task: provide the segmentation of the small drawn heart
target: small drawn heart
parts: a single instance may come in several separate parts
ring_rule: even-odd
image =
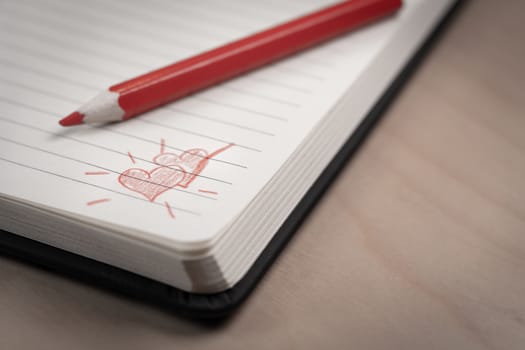
[[[168,167],[162,166],[149,171],[138,168],[132,168],[127,170],[120,174],[118,181],[125,187],[133,191],[141,194],[151,202],[153,202],[159,195],[176,186],[185,179],[186,173],[184,169],[179,166],[172,166]]]
[[[184,179],[177,185],[186,189],[192,181],[199,175],[206,166],[210,158],[207,152],[202,149],[195,148],[195,149],[186,150],[182,154],[178,155],[171,153],[162,153],[156,156],[153,160],[156,164],[171,167],[175,166],[183,168],[186,173]]]

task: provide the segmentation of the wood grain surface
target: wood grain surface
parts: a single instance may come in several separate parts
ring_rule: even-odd
[[[465,5],[364,145],[341,174],[252,295],[235,316],[219,325],[205,325],[189,322],[162,311],[6,258],[0,257],[0,349],[311,349],[525,349],[525,114],[525,0],[472,0]]]

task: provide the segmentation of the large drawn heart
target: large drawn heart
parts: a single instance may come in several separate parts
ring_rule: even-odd
[[[164,166],[158,167],[148,172],[148,171],[138,168],[132,168],[127,170],[120,174],[118,181],[125,187],[133,191],[141,194],[151,202],[152,202],[160,195],[166,191],[176,186],[185,179],[186,173],[184,169],[177,165],[168,167]]]

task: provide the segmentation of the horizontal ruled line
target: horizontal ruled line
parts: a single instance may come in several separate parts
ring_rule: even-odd
[[[283,88],[292,90],[306,94],[312,94],[313,92],[312,90],[299,87],[271,79],[265,78],[258,76],[250,76],[246,78],[249,79],[260,82],[270,85],[282,87]]]
[[[285,72],[285,73],[303,77],[304,78],[312,79],[316,81],[320,82],[324,80],[324,78],[317,75],[302,71],[295,68],[292,68],[285,66],[281,65],[270,67],[268,67],[277,71]],[[277,64],[282,63],[281,61]]]
[[[37,57],[40,59],[44,58],[54,63],[59,63],[66,66],[74,67],[87,73],[99,75],[106,78],[109,76],[116,80],[122,78],[122,76],[109,71],[101,70],[75,62],[65,60],[57,56],[46,54],[48,53],[37,52],[33,50],[27,49],[27,47],[24,47],[7,42],[1,39],[0,44],[15,50],[18,50],[22,52],[26,52],[29,56]]]
[[[31,23],[38,22],[38,25],[52,31],[59,33],[65,30],[69,34],[74,34],[91,41],[97,41],[97,35],[89,35],[90,33],[73,24],[64,23],[62,18],[58,18],[54,15],[51,19],[43,17],[44,13],[40,12],[37,14],[32,13],[30,14],[26,12],[21,17],[25,19],[29,17]],[[111,38],[106,36],[103,41],[117,49],[123,49],[128,51],[132,51],[136,53],[140,53],[144,51],[144,49],[128,43],[124,43],[126,40]],[[148,54],[154,54],[157,58],[174,59],[173,55],[171,55],[153,48],[148,48]]]
[[[4,60],[0,57],[0,63],[4,66],[14,67],[16,69],[22,70],[27,72],[31,72],[33,74],[38,75],[52,79],[58,81],[70,84],[74,86],[80,87],[95,91],[99,91],[99,88],[93,85],[87,84],[84,82],[70,79],[47,72],[49,71],[44,71],[38,70],[33,67],[29,67],[25,65],[20,65],[20,64]]]
[[[222,142],[227,144],[230,143],[234,143],[238,147],[243,148],[250,151],[257,152],[262,152],[262,150],[257,148],[252,147],[233,142],[207,135],[192,131],[173,126],[162,123],[151,121],[152,120],[141,119],[139,123],[144,123],[154,125],[161,127],[166,128],[188,134],[194,135],[200,137],[217,141]]]
[[[105,11],[101,11],[98,16],[88,12],[90,9],[85,7],[81,17],[75,11],[71,11],[71,8],[66,8],[62,5],[67,5],[67,3],[60,4],[63,6],[58,6],[47,3],[45,7],[39,7],[37,11],[46,12],[52,11],[52,16],[57,17],[54,15],[58,14],[62,18],[66,18],[77,23],[85,23],[83,26],[79,25],[79,27],[88,28],[91,26],[98,28],[102,28],[111,32],[121,32],[127,34],[132,34],[134,37],[141,38],[146,41],[154,42],[163,44],[166,42],[158,39],[159,33],[150,32],[143,29],[137,30],[131,25],[127,26],[119,25],[114,21],[110,24],[105,21],[101,20],[101,14],[105,14]],[[187,42],[180,41],[170,37],[172,43],[176,44],[177,48],[193,50],[197,50],[202,49],[202,47],[193,45]],[[23,3],[12,3],[17,7],[23,6],[32,8],[31,4]],[[78,6],[82,4],[78,3],[73,6]]]
[[[208,97],[195,96],[194,98],[200,100],[198,101],[202,101],[213,104],[246,112],[265,117],[285,122],[287,121],[287,119],[283,117],[270,114],[265,112],[259,111],[244,107],[234,105],[223,102],[222,102],[207,98]]]
[[[246,25],[240,22],[252,21],[250,19],[246,19],[241,16],[232,16],[228,18],[224,18],[222,15],[216,16],[217,13],[223,12],[221,7],[215,7],[211,10],[213,3],[208,3],[204,6],[199,6],[199,2],[192,2],[189,8],[185,2],[176,2],[170,1],[162,3],[162,7],[167,10],[176,11],[185,11],[190,17],[202,19],[207,22],[212,23],[215,28],[218,25],[222,27],[229,28],[244,32],[248,29]],[[148,9],[152,10],[154,7],[152,6]]]
[[[76,52],[84,53],[84,55],[91,56],[98,59],[102,58],[110,62],[118,62],[125,65],[144,70],[148,70],[152,68],[151,65],[133,61],[130,61],[127,57],[115,56],[109,53],[105,50],[93,51],[93,46],[88,49],[74,43],[61,41],[49,35],[44,35],[41,33],[37,33],[29,31],[25,28],[16,28],[15,30],[6,25],[3,29],[7,32],[16,33],[20,37],[24,36],[30,39],[36,38],[50,46],[67,51],[72,49]]]
[[[223,13],[226,15],[220,15],[220,19],[228,20],[233,17],[242,20],[251,22],[255,19],[262,19],[266,22],[269,21],[274,20],[275,16],[265,14],[262,6],[257,8],[255,14],[252,10],[250,4],[246,7],[243,2],[231,5],[229,2],[206,2],[206,8],[202,8],[202,11],[204,11],[216,14],[219,13]],[[235,16],[231,16],[231,14],[235,14]]]
[[[33,111],[38,112],[48,117],[54,117],[55,119],[59,119],[55,115],[55,113],[41,108],[23,103],[13,100],[10,99],[0,95],[0,101],[2,101],[9,104]]]
[[[134,18],[134,21],[142,21],[146,18],[148,21],[147,23],[151,25],[153,23],[155,27],[164,32],[172,30],[182,30],[186,33],[190,33],[196,37],[203,37],[211,39],[227,40],[230,35],[217,35],[216,26],[213,27],[214,31],[207,30],[200,26],[198,22],[191,18],[186,18],[180,15],[175,17],[171,14],[164,12],[166,11],[156,12],[156,15],[151,15],[151,10],[153,6],[132,7],[126,4],[125,6],[119,6],[120,4],[116,2],[110,2],[104,1],[103,6],[106,11],[108,7],[112,7],[119,16],[126,16],[126,18]]]
[[[74,99],[64,96],[60,94],[57,94],[51,91],[42,90],[34,87],[19,83],[19,82],[8,80],[4,78],[0,77],[0,82],[3,82],[8,84],[14,86],[30,91],[34,92],[50,97],[58,99],[62,101],[69,102],[76,105],[80,103],[78,99]]]
[[[263,95],[252,91],[241,89],[237,87],[227,86],[229,85],[225,85],[223,86],[218,86],[217,88],[226,90],[231,91],[245,95],[256,97],[265,100],[273,102],[280,104],[286,105],[297,108],[301,105],[295,102],[281,99],[280,99],[270,96]]]
[[[217,123],[234,127],[244,130],[246,130],[265,135],[271,136],[275,136],[275,134],[265,131],[258,129],[253,128],[243,125],[230,122],[218,119],[201,114],[175,107],[168,106],[164,106],[163,109],[165,109],[196,118],[211,121]]]
[[[122,32],[126,34],[130,33],[135,37],[141,37],[147,40],[162,44],[169,42],[174,46],[188,50],[196,50],[200,51],[204,48],[202,44],[196,44],[196,42],[202,42],[203,37],[195,34],[189,31],[185,32],[183,38],[171,35],[165,31],[153,30],[149,28],[156,26],[156,24],[139,27],[140,21],[134,21],[130,24],[125,16],[121,16],[120,13],[116,15],[107,9],[107,5],[100,9],[95,9],[92,2],[87,6],[82,6],[85,4],[81,2],[72,5],[73,9],[67,7],[71,5],[66,3],[58,7],[48,6],[55,13],[62,13],[77,22],[83,22],[90,25],[96,24],[96,26],[102,27],[108,29],[113,32]],[[209,39],[209,35],[204,38]]]
[[[300,54],[294,58],[296,59],[296,60],[309,65],[322,68],[328,70],[334,70],[335,68],[334,66],[335,64],[331,62],[327,62],[326,60],[318,60],[310,56]],[[308,53],[312,53],[309,51],[305,52]]]

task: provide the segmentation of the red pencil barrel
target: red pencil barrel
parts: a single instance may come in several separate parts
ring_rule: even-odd
[[[354,0],[343,2],[314,13],[280,25],[176,63],[113,86],[108,90],[120,93],[119,104],[124,110],[126,119],[199,90],[258,67],[351,30],[392,13],[401,6],[401,0]]]

